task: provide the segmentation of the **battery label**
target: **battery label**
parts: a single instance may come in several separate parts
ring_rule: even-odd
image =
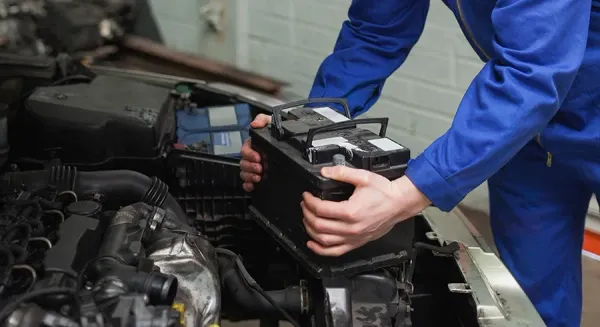
[[[317,140],[313,140],[312,145],[313,147],[317,147],[329,145],[340,145],[340,144],[348,142],[348,140],[342,137],[332,137],[334,138],[329,138]]]
[[[335,123],[349,120],[348,118],[336,111],[330,108],[326,107],[321,107],[323,108],[316,108],[312,110],[317,113]]]
[[[208,107],[208,115],[210,126],[216,127],[217,126],[229,126],[238,124],[238,119],[236,115],[235,106],[221,106],[217,107]]]
[[[369,140],[370,143],[374,145],[380,149],[384,151],[394,151],[404,149],[404,147],[388,138],[381,138],[379,139],[375,139]]]
[[[213,142],[215,146],[230,147],[231,147],[231,137],[229,132],[221,132],[219,133],[215,133],[213,137]]]

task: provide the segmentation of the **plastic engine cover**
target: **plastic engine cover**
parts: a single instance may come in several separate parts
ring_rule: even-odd
[[[320,173],[321,167],[333,165],[334,160],[343,159],[344,164],[351,167],[369,170],[395,180],[403,175],[410,156],[410,150],[385,137],[388,118],[378,119],[374,118],[351,120],[329,108],[288,108],[308,101],[304,101],[274,108],[273,125],[260,129],[251,129],[252,147],[262,155],[263,175],[252,194],[253,198],[250,210],[260,224],[267,230],[317,278],[326,278],[357,273],[399,264],[407,260],[412,247],[414,231],[414,220],[410,219],[398,224],[385,236],[339,257],[321,257],[306,247],[309,237],[302,222],[303,216],[300,205],[303,192],[307,191],[320,198],[333,201],[347,200],[352,194],[354,186],[325,178]],[[367,129],[359,128],[363,124],[380,124],[379,135]],[[332,99],[323,99],[318,102],[332,101]],[[288,119],[282,121],[282,112]],[[319,99],[308,100],[314,102]]]
[[[52,151],[65,162],[86,163],[86,164],[103,163],[115,158],[130,158],[141,159],[154,158],[159,156],[165,143],[173,139],[175,131],[174,111],[171,107],[169,99],[169,89],[151,85],[136,81],[118,77],[99,75],[90,83],[43,87],[36,90],[27,100],[25,108],[28,135],[24,136],[28,139],[27,155],[34,153],[39,158],[46,159]]]

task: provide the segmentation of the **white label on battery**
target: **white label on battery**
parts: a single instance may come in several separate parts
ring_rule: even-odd
[[[349,120],[347,117],[332,109],[328,107],[322,107],[320,108],[314,108],[313,111],[317,113],[335,123]]]
[[[208,114],[209,118],[210,126],[216,126],[214,127],[223,126],[234,125],[238,124],[238,120],[236,115],[235,106],[220,106],[216,107],[208,107]]]
[[[374,145],[380,149],[384,151],[391,151],[400,150],[404,148],[404,147],[388,138],[382,138],[378,139],[374,139],[368,141]]]
[[[350,143],[342,143],[338,145],[341,147],[343,147],[349,150],[352,150],[365,151],[359,148],[355,145]]]
[[[348,142],[348,140],[342,137],[332,137],[334,138],[330,138],[315,140],[312,141],[312,146],[314,147],[318,147],[328,145],[340,145]]]
[[[214,148],[214,155],[223,155],[236,154],[241,150],[239,150],[243,144],[241,132],[237,131],[232,131],[230,132],[225,132],[217,133],[213,134]]]

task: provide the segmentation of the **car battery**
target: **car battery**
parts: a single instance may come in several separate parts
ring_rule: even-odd
[[[304,191],[322,199],[334,201],[348,200],[354,189],[352,185],[323,177],[320,172],[322,167],[341,164],[354,168],[369,170],[392,180],[403,176],[410,157],[409,149],[386,137],[388,118],[376,118],[352,119],[346,102],[342,99],[319,98],[290,103],[273,108],[272,123],[264,128],[249,130],[253,148],[261,155],[263,170],[262,177],[252,193],[251,214],[262,226],[316,278],[328,278],[397,265],[407,260],[412,248],[414,229],[414,219],[408,219],[398,224],[383,237],[338,257],[319,256],[305,245],[310,239],[303,224],[303,214],[300,205]],[[316,104],[338,103],[345,109],[345,115],[330,108]],[[363,127],[367,124],[379,124],[379,134]]]
[[[205,107],[186,107],[176,111],[178,144],[183,145],[186,149],[220,156],[239,158],[241,157],[240,150],[244,141],[248,138],[248,131],[252,119],[250,105],[243,103],[229,105]]]

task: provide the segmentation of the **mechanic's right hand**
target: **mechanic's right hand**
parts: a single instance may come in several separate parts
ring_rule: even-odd
[[[261,163],[260,165],[261,159],[260,154],[253,150],[251,146],[251,139],[247,139],[241,148],[242,160],[240,161],[241,171],[240,176],[243,181],[243,189],[248,192],[254,191],[254,184],[259,182],[261,178],[262,168]],[[271,117],[260,113],[251,124],[251,128],[262,128],[271,123]]]

